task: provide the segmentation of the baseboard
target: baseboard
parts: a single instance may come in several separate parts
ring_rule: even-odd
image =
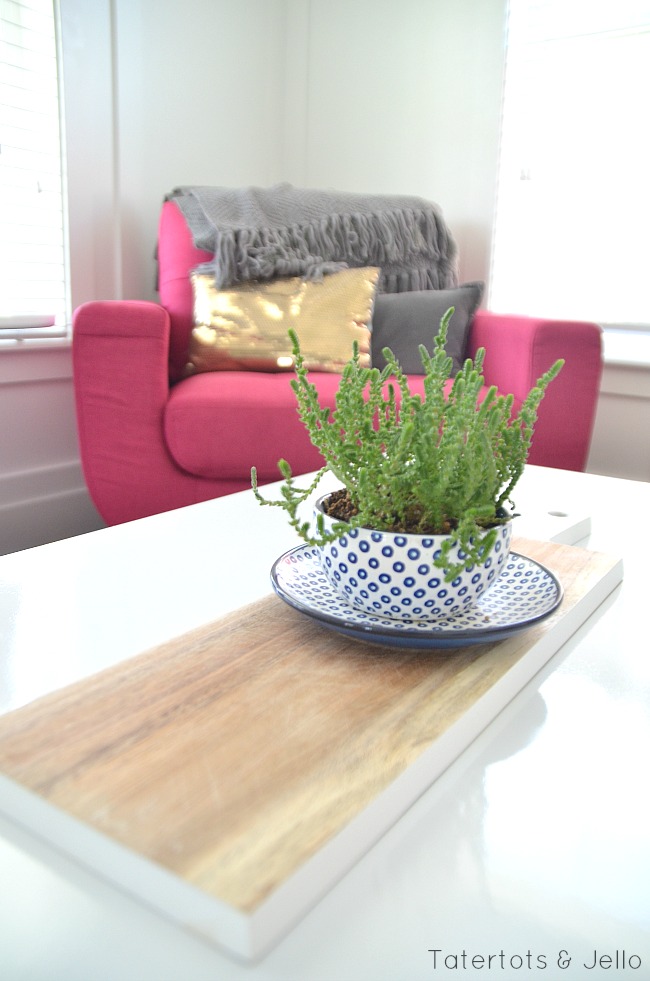
[[[104,523],[98,514],[88,494],[80,464],[76,460],[27,471],[0,476],[0,555],[75,536],[104,527]]]

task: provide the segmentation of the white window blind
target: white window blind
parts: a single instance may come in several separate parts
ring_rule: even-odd
[[[650,296],[647,283],[650,255],[650,0],[510,0],[497,208],[489,302],[493,310],[592,320],[605,325],[638,326],[650,324]]]
[[[65,212],[62,172],[56,21],[53,0],[0,0],[0,329],[0,341],[13,334],[25,337],[25,328],[34,328],[33,336],[58,335],[67,331],[69,308],[66,271]]]

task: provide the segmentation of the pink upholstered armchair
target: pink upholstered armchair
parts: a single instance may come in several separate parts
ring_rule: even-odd
[[[192,325],[192,292],[189,270],[213,257],[195,247],[183,215],[172,201],[163,204],[158,245],[160,304],[132,301],[86,303],[75,312],[73,341],[74,382],[81,458],[89,492],[101,516],[110,525],[202,501],[250,487],[250,465],[256,465],[261,483],[278,479],[277,459],[285,456],[296,474],[317,469],[322,462],[299,422],[289,373],[223,371],[182,377]],[[484,378],[504,393],[514,393],[517,406],[539,376],[560,356],[566,360],[565,368],[551,386],[541,406],[529,462],[563,469],[582,470],[586,466],[601,374],[601,336],[595,324],[498,315],[479,310],[471,323],[467,354],[472,356],[480,345],[486,349]],[[324,404],[332,404],[339,379],[337,374],[313,373]],[[421,391],[421,379],[412,377],[413,388]]]

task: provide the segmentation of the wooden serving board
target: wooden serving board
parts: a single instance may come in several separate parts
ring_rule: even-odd
[[[444,651],[414,651],[375,647],[339,636],[271,596],[159,647],[0,718],[0,808],[8,818],[195,931],[242,957],[255,957],[272,945],[400,816],[601,603],[623,577],[619,560],[568,546],[517,539],[512,548],[550,567],[564,586],[564,601],[550,618],[526,632],[498,643]]]

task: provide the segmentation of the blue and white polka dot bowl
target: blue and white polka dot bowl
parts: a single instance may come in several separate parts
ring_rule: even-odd
[[[446,583],[444,571],[433,565],[446,536],[403,534],[358,528],[319,548],[322,569],[333,588],[351,606],[369,613],[404,622],[432,621],[454,617],[470,609],[498,578],[509,556],[512,525],[511,521],[498,527],[498,537],[492,552],[482,565],[471,565],[450,583]],[[326,532],[331,530],[334,521],[321,510],[322,499],[315,505],[323,514]],[[463,556],[457,546],[451,553],[452,562],[462,561]]]

